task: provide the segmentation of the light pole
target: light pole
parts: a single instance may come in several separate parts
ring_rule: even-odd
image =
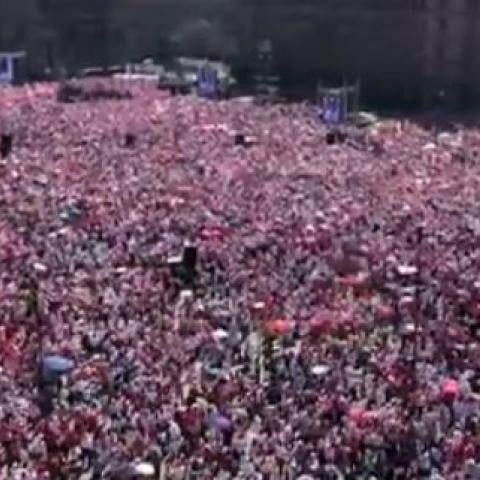
[[[43,313],[40,307],[39,280],[37,276],[37,269],[34,267],[32,271],[27,272],[26,277],[27,312],[27,315],[33,319],[33,323],[37,333],[37,346],[35,354],[35,382],[40,389],[42,382],[41,366],[44,350],[44,342],[43,333],[44,328]]]
[[[420,294],[421,278],[421,271],[422,249],[424,234],[424,229],[423,225],[418,225],[416,231],[416,268],[417,268],[415,276],[415,308],[414,331],[413,367],[414,369],[414,380],[417,384],[417,373],[418,351],[419,336],[420,332],[421,298]]]

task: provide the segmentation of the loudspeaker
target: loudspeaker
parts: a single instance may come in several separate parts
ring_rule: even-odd
[[[246,143],[246,139],[244,134],[238,133],[234,135],[234,144],[237,146],[244,146]]]
[[[13,135],[7,134],[2,134],[0,138],[0,156],[2,159],[7,157],[11,152],[13,147]]]
[[[131,133],[127,133],[125,136],[125,147],[128,148],[133,148],[135,145],[136,141],[136,137],[135,135]]]
[[[336,136],[334,132],[328,132],[326,135],[325,140],[327,145],[334,145],[336,142]]]
[[[329,131],[326,135],[325,140],[326,138],[326,145],[343,144],[347,139],[347,134],[344,132],[340,130],[336,130]]]
[[[192,272],[195,271],[196,267],[197,259],[197,248],[194,246],[188,245],[190,246],[185,246],[182,259],[183,266],[188,270]]]
[[[196,267],[198,254],[197,253],[197,247],[190,245],[184,247],[182,255],[168,258],[167,263],[168,266],[177,286],[177,293],[181,290],[194,290],[195,286],[195,280],[197,272]]]

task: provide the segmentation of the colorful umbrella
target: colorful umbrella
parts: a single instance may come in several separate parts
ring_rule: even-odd
[[[231,420],[226,417],[220,414],[216,413],[212,413],[210,417],[210,421],[209,422],[211,427],[219,431],[226,431],[230,429],[232,425]]]
[[[319,336],[329,334],[332,330],[334,326],[335,321],[333,315],[329,312],[320,312],[311,320],[310,325],[309,333],[314,336]]]
[[[344,287],[357,288],[364,288],[368,279],[368,275],[364,272],[360,272],[356,274],[351,274],[339,277],[337,282]]]
[[[51,355],[44,358],[42,364],[45,374],[61,375],[67,373],[74,368],[74,362],[68,358],[58,355]]]
[[[379,322],[388,322],[394,319],[395,313],[394,309],[390,305],[382,303],[378,303],[380,304],[375,305],[374,310],[375,319]]]
[[[286,335],[290,332],[291,328],[290,324],[286,320],[282,319],[276,319],[270,321],[266,323],[265,328],[266,332],[271,335],[276,336]]]
[[[457,380],[449,378],[450,379],[445,379],[442,383],[441,388],[442,394],[445,399],[452,400],[456,398],[459,395],[460,391],[460,386]]]
[[[222,227],[205,227],[201,230],[200,235],[200,237],[205,240],[219,240],[223,238],[225,233]]]
[[[356,406],[352,406],[354,407],[351,407],[348,413],[348,415],[349,419],[353,421],[355,423],[360,424],[363,420],[366,412],[364,408]]]

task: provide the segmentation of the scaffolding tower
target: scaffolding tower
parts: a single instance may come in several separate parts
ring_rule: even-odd
[[[273,44],[271,40],[262,40],[257,45],[256,61],[255,90],[256,95],[259,100],[270,101],[277,99],[279,94],[279,78],[275,73],[275,63],[273,49]]]
[[[332,124],[338,124],[343,123],[358,115],[360,100],[360,82],[357,80],[355,84],[332,88],[330,87],[324,87],[320,81],[317,88],[317,100],[318,116],[327,123]]]

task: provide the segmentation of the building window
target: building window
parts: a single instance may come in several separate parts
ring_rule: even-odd
[[[447,29],[447,21],[445,16],[440,16],[438,19],[438,28],[440,33],[446,33]]]
[[[0,75],[5,74],[7,74],[9,69],[8,67],[8,63],[7,58],[3,57],[0,57]]]
[[[411,0],[411,1],[410,5],[412,10],[422,10],[420,11],[426,10],[426,0]]]
[[[26,31],[24,26],[20,25],[16,27],[14,33],[15,43],[19,44],[23,44],[25,40],[26,35]]]
[[[445,59],[445,44],[440,40],[437,45],[436,52],[436,57],[438,62],[443,62]]]

